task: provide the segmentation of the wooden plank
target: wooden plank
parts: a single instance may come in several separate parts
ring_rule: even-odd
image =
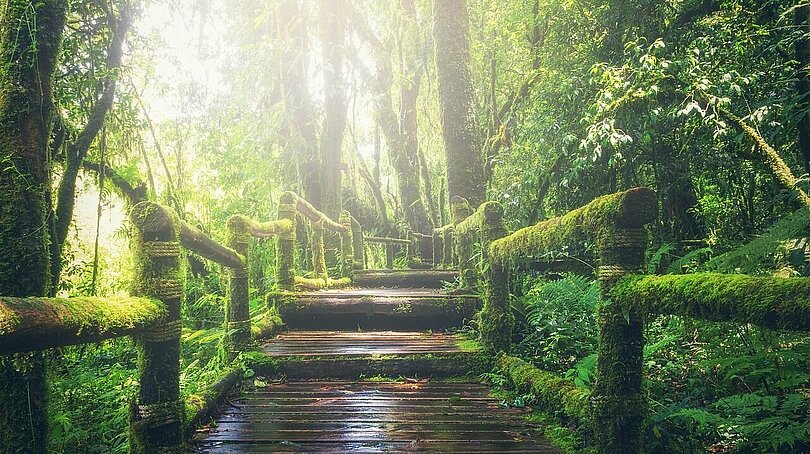
[[[511,441],[490,441],[452,442],[429,440],[421,440],[414,442],[389,442],[385,443],[371,442],[349,443],[335,440],[324,442],[301,444],[287,441],[271,443],[253,442],[249,443],[209,442],[199,445],[194,452],[243,454],[250,453],[307,452],[331,453],[338,454],[352,453],[356,454],[402,452],[425,452],[479,454],[491,453],[506,454],[530,453],[539,454],[558,454],[558,450],[549,446],[536,443]]]
[[[523,419],[526,410],[501,408],[499,399],[490,397],[487,387],[477,382],[392,382],[316,381],[276,383],[246,391],[245,395],[235,400],[210,433],[199,435],[193,444],[197,452],[411,452],[416,451],[482,453],[532,452],[546,454],[559,452],[538,435],[537,426]]]

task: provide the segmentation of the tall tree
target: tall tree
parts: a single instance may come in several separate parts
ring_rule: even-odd
[[[438,75],[439,95],[447,171],[449,197],[460,196],[468,200],[472,206],[476,207],[486,199],[481,132],[478,127],[474,108],[468,37],[468,14],[466,0],[446,0],[434,2],[434,29]]]
[[[416,105],[422,74],[422,66],[416,57],[420,52],[412,47],[419,46],[415,7],[412,0],[403,0],[400,5],[390,5],[385,20],[387,30],[381,39],[368,26],[360,13],[356,12],[353,22],[364,39],[370,44],[375,62],[375,73],[370,82],[375,117],[385,139],[391,164],[396,176],[397,190],[408,225],[414,231],[427,233],[432,227],[423,199],[420,186],[420,164],[417,132],[417,116]],[[395,112],[393,95],[395,74],[392,59],[398,55],[401,74],[397,74],[399,97],[399,114]],[[365,72],[360,58],[353,58],[354,65]]]
[[[58,187],[55,214],[55,237],[51,239],[51,254],[52,274],[51,293],[55,294],[58,289],[61,271],[61,258],[72,220],[75,203],[77,177],[93,142],[104,124],[107,115],[113,104],[117,76],[116,71],[121,65],[123,45],[130,22],[128,5],[124,4],[120,12],[120,17],[116,20],[112,17],[108,17],[111,36],[107,52],[107,61],[106,76],[99,81],[96,92],[100,94],[90,111],[84,127],[67,147],[65,154],[65,168]],[[106,14],[113,15],[108,10]]]
[[[0,292],[2,296],[45,296],[50,282],[49,227],[49,202],[50,168],[48,147],[51,125],[52,101],[52,78],[66,18],[66,0],[7,0],[2,3],[4,13],[0,22],[0,164]],[[47,444],[46,394],[44,363],[41,353],[0,358],[0,432],[0,452],[45,452]],[[20,431],[21,426],[31,430]]]
[[[347,4],[346,0],[333,0],[319,3],[319,15],[323,56],[324,106],[324,119],[321,140],[321,192],[320,209],[333,219],[338,219],[342,206],[341,177],[342,168],[341,157],[343,139],[346,125],[348,108],[344,70],[345,52],[346,19]]]
[[[285,114],[283,133],[288,151],[295,155],[304,198],[318,205],[322,199],[320,177],[321,172],[316,131],[317,127],[314,112],[310,97],[308,82],[309,42],[306,18],[308,17],[306,7],[298,0],[287,0],[280,5],[279,40],[284,42],[283,56],[280,67],[282,71],[280,81],[285,103]]]

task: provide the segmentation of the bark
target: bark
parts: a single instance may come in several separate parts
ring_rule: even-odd
[[[468,16],[466,0],[447,0],[440,2],[434,2],[434,29],[439,88],[439,95],[447,172],[449,197],[459,196],[468,200],[472,206],[479,206],[485,199],[485,180],[481,132],[478,127],[474,110],[468,37]]]
[[[430,231],[432,226],[423,202],[420,187],[420,165],[417,135],[417,119],[416,104],[421,76],[421,69],[411,62],[400,62],[406,73],[399,76],[400,110],[399,115],[394,111],[392,91],[394,90],[392,57],[393,39],[389,35],[384,41],[374,36],[359,15],[355,21],[359,31],[371,45],[375,60],[376,72],[371,82],[376,120],[384,136],[391,164],[396,175],[397,191],[404,210],[406,221],[412,230],[422,233]],[[407,15],[413,12],[407,2],[403,2]],[[404,32],[411,33],[412,29]],[[361,67],[360,62],[356,66]]]
[[[50,184],[48,140],[50,136],[52,104],[52,80],[66,17],[66,2],[62,0],[7,0],[2,4],[3,14],[0,20],[0,163],[0,254],[0,295],[22,297],[47,295],[50,279],[49,223],[46,198]],[[47,417],[45,371],[42,354],[32,354],[15,358],[0,358],[0,444],[0,452],[45,452],[47,445]]]
[[[801,35],[795,44],[795,58],[798,67],[797,72],[796,91],[799,99],[798,108],[800,113],[797,126],[798,142],[803,161],[805,172],[810,173],[810,67],[810,41],[808,37],[810,30],[808,19],[810,12],[810,6],[804,5],[797,8],[795,12],[795,24]]]
[[[685,156],[675,151],[672,146],[662,140],[656,144],[656,154],[658,158],[658,172],[656,186],[662,194],[663,223],[666,231],[678,242],[688,239],[698,238],[701,233],[700,223],[695,215],[694,209],[698,204],[697,194],[690,176],[689,166]]]
[[[308,34],[304,7],[296,0],[288,0],[280,5],[280,24],[282,35],[287,41],[281,68],[281,86],[283,91],[286,112],[285,125],[288,139],[284,145],[288,149],[288,153],[297,157],[298,172],[303,195],[308,201],[321,205],[320,160],[316,132],[317,128],[313,107],[311,102],[308,84],[308,65],[309,57]]]
[[[61,271],[61,259],[70,226],[72,222],[75,203],[77,177],[91,145],[104,124],[107,114],[113,105],[116,83],[115,71],[120,67],[122,58],[122,49],[130,22],[129,13],[126,8],[122,8],[119,19],[117,24],[110,24],[113,35],[108,49],[107,66],[108,75],[99,83],[101,95],[90,111],[86,125],[73,142],[67,147],[66,156],[66,166],[57,193],[55,228],[56,237],[52,239],[51,248],[52,278],[51,288],[53,293],[58,289]]]
[[[345,0],[334,0],[319,3],[319,16],[321,27],[321,38],[323,53],[323,77],[325,97],[324,106],[325,115],[321,139],[321,178],[322,190],[319,208],[332,219],[338,219],[342,206],[341,177],[341,164],[342,146],[347,118],[347,107],[346,82],[344,74],[344,54],[347,4]]]

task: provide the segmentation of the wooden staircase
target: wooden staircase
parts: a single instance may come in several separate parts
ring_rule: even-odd
[[[474,295],[451,295],[441,291],[442,282],[455,279],[454,271],[368,271],[357,275],[354,282],[364,288],[303,293],[279,309],[290,330],[262,345],[267,360],[254,367],[258,378],[244,385],[241,395],[234,397],[209,431],[199,433],[191,443],[194,452],[233,453],[304,452],[368,452],[557,453],[541,436],[539,429],[526,421],[523,410],[504,408],[476,378],[491,367],[491,358],[481,352],[476,343],[457,333],[481,306]]]

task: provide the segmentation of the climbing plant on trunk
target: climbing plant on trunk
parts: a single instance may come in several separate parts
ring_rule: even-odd
[[[7,0],[2,3],[3,13],[0,31],[0,245],[0,296],[43,296],[47,294],[50,280],[49,228],[47,195],[50,183],[50,169],[48,155],[48,142],[51,126],[52,98],[52,78],[66,17],[66,2],[62,0]],[[47,441],[45,374],[42,353],[0,358],[0,443],[0,452],[45,452]],[[29,427],[30,431],[19,431],[18,427]]]

